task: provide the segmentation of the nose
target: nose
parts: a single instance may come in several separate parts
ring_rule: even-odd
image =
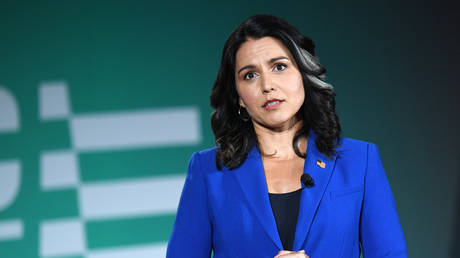
[[[275,90],[276,88],[276,83],[269,75],[265,74],[261,76],[261,81],[260,79],[261,84],[261,88],[263,92],[264,93],[268,93]]]

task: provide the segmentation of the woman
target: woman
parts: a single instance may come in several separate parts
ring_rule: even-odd
[[[212,127],[217,147],[192,154],[173,230],[168,246],[167,257],[210,257],[212,251],[215,257],[274,257],[278,258],[299,257],[359,257],[362,252],[365,257],[407,257],[405,243],[392,194],[375,144],[347,138],[340,137],[341,129],[335,110],[335,94],[331,85],[325,82],[325,70],[315,57],[313,41],[302,35],[293,27],[277,17],[266,15],[255,15],[244,21],[229,37],[224,47],[221,65],[211,96],[211,105],[215,110],[212,116]]]

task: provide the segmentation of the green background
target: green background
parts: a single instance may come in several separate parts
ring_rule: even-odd
[[[24,174],[20,192],[14,204],[0,212],[0,218],[25,217],[25,231],[23,241],[0,242],[0,257],[38,257],[38,222],[45,219],[78,215],[75,191],[41,193],[39,187],[39,151],[69,148],[68,124],[64,122],[43,122],[39,120],[37,94],[39,82],[64,79],[69,85],[73,113],[78,114],[163,107],[198,106],[201,113],[202,143],[191,146],[175,146],[131,151],[126,155],[120,152],[79,155],[83,180],[98,180],[145,175],[146,170],[164,173],[184,173],[191,152],[214,146],[210,125],[209,95],[219,67],[222,48],[226,39],[234,28],[247,17],[256,13],[268,13],[282,17],[316,42],[316,54],[328,71],[327,78],[337,92],[337,108],[345,136],[377,143],[394,194],[410,257],[459,257],[458,244],[460,240],[460,194],[459,120],[459,91],[457,79],[459,64],[458,7],[443,2],[387,1],[229,1],[218,3],[211,1],[170,2],[140,1],[0,1],[0,84],[11,91],[18,102],[21,113],[21,131],[13,134],[0,134],[0,159],[20,158]],[[102,222],[87,224],[88,248],[168,240],[174,215],[119,221],[115,228]],[[122,237],[116,234],[119,230],[136,235],[136,239]],[[50,206],[54,202],[61,202],[59,206]]]

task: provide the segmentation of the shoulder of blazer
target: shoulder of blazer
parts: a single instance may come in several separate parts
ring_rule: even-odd
[[[217,172],[216,161],[216,153],[217,147],[213,147],[211,148],[205,149],[197,152],[197,153],[199,156],[201,170],[202,169],[205,171],[211,171],[216,170]]]
[[[222,170],[218,170],[217,166],[216,165],[216,154],[218,147],[213,147],[211,148],[205,149],[200,151],[196,153],[200,156],[201,163],[201,168],[205,171],[209,173],[210,172],[220,172],[229,171],[228,167],[224,165],[222,165]],[[248,154],[248,157],[257,150],[253,147],[254,148],[250,150]]]
[[[211,148],[205,149],[198,152],[203,159],[205,158],[209,158],[213,156],[215,156],[216,152],[218,148],[219,147],[213,147]]]
[[[341,137],[341,140],[339,146],[337,147],[338,157],[342,157],[341,158],[353,156],[354,157],[358,156],[362,157],[367,155],[369,145],[373,144],[373,143],[366,141],[350,138],[345,137]]]

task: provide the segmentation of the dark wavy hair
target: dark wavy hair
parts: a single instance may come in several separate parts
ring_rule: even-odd
[[[255,145],[259,148],[258,140],[255,134],[252,122],[242,118],[242,116],[248,117],[249,115],[245,109],[239,114],[238,94],[236,90],[235,77],[236,53],[240,46],[250,38],[257,39],[264,37],[272,37],[281,41],[290,51],[301,73],[305,94],[305,100],[297,115],[303,121],[303,126],[297,131],[293,140],[293,147],[296,154],[304,159],[306,154],[300,151],[297,143],[301,136],[307,136],[311,128],[317,133],[316,146],[322,153],[331,158],[331,154],[337,153],[335,149],[340,139],[341,127],[335,109],[335,93],[332,86],[324,81],[326,69],[320,65],[314,51],[314,42],[309,38],[299,33],[297,29],[280,18],[271,15],[259,14],[248,18],[239,25],[231,34],[224,45],[221,64],[210,98],[210,103],[214,111],[211,118],[211,124],[217,148],[216,157],[216,165],[220,171],[224,165],[231,169],[238,167],[244,162],[250,149]]]

